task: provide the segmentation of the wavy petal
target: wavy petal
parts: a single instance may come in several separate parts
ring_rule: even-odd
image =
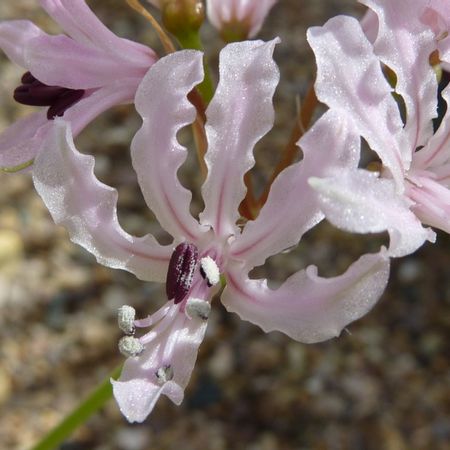
[[[162,227],[176,238],[195,241],[202,232],[198,223],[189,212],[192,193],[182,186],[177,177],[177,172],[187,156],[186,149],[178,143],[176,136],[180,129],[194,121],[196,114],[195,109],[187,99],[187,94],[203,79],[202,53],[191,50],[185,50],[168,55],[157,62],[148,73],[138,89],[135,102],[137,110],[143,118],[143,125],[134,137],[131,147],[132,160],[145,200],[156,216]]]
[[[87,5],[84,0],[39,0],[40,4],[55,21],[58,22],[67,34],[80,43],[100,48],[121,60],[128,61],[134,64],[145,66],[149,57],[155,60],[156,56],[150,48],[117,36],[102,23]]]
[[[100,87],[115,82],[119,78],[142,78],[150,66],[142,67],[126,64],[108,54],[99,48],[84,45],[66,36],[61,35],[57,36],[42,35],[29,41],[24,50],[27,67],[32,74],[42,82],[48,85],[60,86],[75,89],[87,89]]]
[[[28,68],[28,66],[24,52],[24,50],[30,41],[38,37],[47,35],[30,21],[24,20],[15,20],[13,21],[5,21],[0,24],[0,48],[4,51],[8,58],[16,64],[24,68]]]
[[[199,346],[203,340],[207,325],[206,321],[196,318],[188,319],[184,313],[177,312],[173,324],[168,331],[155,338],[142,354],[137,357],[127,359],[118,381],[111,380],[115,397],[121,411],[130,422],[143,422],[151,412],[160,396],[163,394],[170,398],[172,402],[178,405],[182,402],[184,395],[184,390],[188,383],[196,360]],[[168,370],[173,377],[165,381],[157,378],[158,371],[162,368]]]
[[[351,232],[364,233],[372,233],[388,231],[390,236],[389,256],[404,256],[413,252],[427,240],[434,241],[434,234],[432,230],[423,228],[419,220],[410,210],[406,198],[397,194],[393,180],[378,178],[378,174],[361,169],[352,171],[342,171],[333,177],[321,179],[317,178],[310,179],[311,185],[320,193],[321,207],[328,220],[338,227]]]
[[[438,169],[443,165],[450,162],[450,91],[450,87],[443,89],[442,96],[447,104],[447,111],[443,119],[439,128],[436,132],[430,139],[424,148],[417,152],[413,156],[413,168],[418,169],[426,170],[430,168],[434,168]]]
[[[42,198],[56,223],[66,227],[72,241],[82,246],[96,257],[99,263],[115,268],[119,268],[134,273],[137,277],[146,281],[164,281],[172,250],[170,246],[162,247],[150,234],[138,239],[123,231],[118,222],[116,208],[118,191],[98,181],[93,172],[94,157],[81,154],[75,148],[68,124],[61,120],[55,120],[55,125],[45,145],[45,150],[36,157],[33,172],[33,180],[37,191]]]
[[[379,59],[374,55],[372,47],[355,19],[343,16],[339,16],[330,20],[322,27],[313,27],[308,30],[308,40],[315,53],[318,69],[316,87],[318,98],[353,123],[356,129],[367,141],[372,149],[378,153],[384,164],[390,169],[400,189],[403,185],[403,165],[400,144],[403,125],[400,118],[399,110],[391,94],[391,89],[381,71]]]
[[[317,268],[312,266],[291,276],[278,289],[272,290],[267,285],[267,280],[250,280],[238,265],[229,271],[227,287],[222,295],[222,301],[228,311],[237,313],[242,319],[247,320],[261,327],[265,332],[280,331],[301,342],[312,343],[323,341],[338,336],[347,325],[370,311],[383,292],[387,283],[389,274],[389,259],[382,253],[374,255],[365,255],[350,266],[344,274],[333,278],[322,278],[317,275]]]
[[[341,120],[333,111],[327,111],[299,142],[305,156],[302,161],[287,168],[279,175],[273,184],[267,201],[256,220],[247,223],[241,235],[232,243],[230,253],[233,258],[244,260],[248,268],[263,264],[266,258],[298,243],[303,234],[323,218],[317,196],[308,183],[309,176],[329,176],[335,169],[356,167],[359,159],[360,139],[353,129],[349,127],[345,120]]]
[[[382,62],[391,68],[397,76],[396,92],[401,95],[406,104],[407,116],[405,130],[408,137],[409,153],[407,147],[403,152],[403,157],[406,167],[410,163],[412,154],[418,146],[424,145],[432,134],[432,119],[437,115],[437,82],[435,73],[429,62],[430,54],[436,49],[435,36],[432,30],[420,22],[420,13],[424,8],[424,2],[411,2],[411,0],[363,0],[362,3],[371,8],[378,15],[379,29],[378,37],[374,45],[375,52]]]
[[[239,233],[235,224],[239,216],[238,207],[245,195],[246,189],[242,177],[254,164],[253,147],[272,127],[274,119],[272,99],[279,77],[279,71],[271,56],[278,39],[266,43],[259,41],[248,41],[230,44],[220,52],[220,80],[213,98],[207,110],[206,132],[209,146],[205,158],[208,169],[208,176],[202,187],[202,192],[205,203],[205,209],[200,215],[200,222],[205,225],[210,225],[218,236],[226,236]]]

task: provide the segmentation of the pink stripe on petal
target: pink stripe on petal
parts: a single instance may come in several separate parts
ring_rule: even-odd
[[[403,127],[397,105],[392,96],[392,90],[382,73],[379,60],[373,52],[373,48],[365,36],[358,22],[350,17],[338,16],[328,21],[323,27],[313,27],[308,30],[308,40],[315,53],[318,69],[316,87],[318,98],[351,122],[359,134],[366,139],[372,149],[378,153],[384,164],[389,168],[397,182],[400,190],[403,186],[403,169],[402,151],[400,142]]]
[[[242,319],[247,320],[262,328],[265,332],[280,331],[301,342],[310,343],[320,342],[338,336],[347,325],[370,311],[383,292],[388,280],[389,272],[389,260],[382,253],[374,255],[365,255],[350,266],[344,274],[333,278],[322,278],[317,275],[317,268],[312,266],[291,276],[277,289],[270,289],[267,285],[267,280],[249,280],[240,266],[235,266],[226,273],[228,282],[222,297],[222,302],[228,311],[237,313]]]
[[[415,203],[411,208],[421,221],[426,224],[450,233],[450,190],[438,182],[428,177],[420,176],[415,178],[415,181],[421,185],[417,186],[411,186],[408,190],[408,195]]]
[[[76,149],[67,123],[59,119],[54,122],[52,133],[44,144],[45,150],[36,157],[33,172],[33,179],[36,189],[49,210],[55,222],[66,227],[72,241],[84,247],[96,257],[99,263],[115,268],[119,268],[134,273],[137,277],[146,281],[164,281],[172,250],[170,246],[162,247],[150,234],[138,239],[123,231],[118,222],[116,208],[118,191],[98,181],[93,172],[94,157],[80,154]]]
[[[254,165],[253,146],[272,128],[274,117],[272,99],[279,77],[278,69],[272,57],[273,51],[278,39],[266,43],[259,41],[248,41],[228,45],[220,53],[220,80],[213,98],[207,110],[206,132],[209,146],[205,158],[208,169],[208,176],[202,188],[202,192],[205,203],[205,209],[200,215],[201,224],[212,226],[217,235],[224,236],[237,233],[236,222],[239,216],[238,207],[245,195],[246,189],[242,177]]]
[[[145,76],[136,94],[136,109],[143,118],[143,125],[132,140],[131,153],[133,166],[137,174],[140,186],[147,204],[155,214],[162,227],[178,240],[195,241],[203,232],[198,223],[192,216],[189,209],[192,196],[191,192],[182,186],[177,176],[177,171],[186,159],[186,149],[177,142],[177,134],[180,129],[194,121],[197,111],[187,99],[187,94],[203,79],[202,54],[191,49],[171,54],[159,60]]]

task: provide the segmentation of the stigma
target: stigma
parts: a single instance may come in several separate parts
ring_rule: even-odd
[[[178,245],[175,249],[170,259],[166,281],[166,292],[168,300],[172,300],[173,298],[175,304],[182,302],[187,295],[192,285],[195,270],[197,266],[198,256],[198,248],[193,244],[184,242]]]

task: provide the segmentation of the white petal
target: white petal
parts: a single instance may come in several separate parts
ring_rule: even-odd
[[[187,157],[186,148],[178,143],[177,134],[180,129],[195,120],[196,110],[187,99],[187,95],[203,78],[202,53],[191,50],[185,50],[171,54],[160,60],[150,69],[140,85],[136,95],[136,108],[143,119],[143,125],[132,140],[131,151],[133,166],[137,174],[140,186],[147,204],[152,210],[163,228],[179,240],[183,239],[194,241],[201,235],[202,231],[197,221],[192,216],[189,209],[192,196],[191,192],[182,186],[176,173]]]
[[[137,239],[123,231],[118,222],[116,209],[117,201],[117,191],[98,181],[93,172],[94,158],[80,153],[76,149],[67,123],[61,120],[55,120],[55,127],[45,145],[45,151],[36,156],[33,172],[33,180],[36,188],[50,212],[55,222],[66,227],[72,241],[84,247],[95,256],[100,263],[110,267],[123,269],[131,272],[141,279],[151,281],[164,281],[172,251],[171,246],[163,247],[150,235]]]
[[[423,228],[419,220],[409,209],[411,202],[404,197],[397,194],[393,180],[378,178],[377,173],[361,170],[342,171],[333,177],[323,179],[315,178],[310,179],[310,183],[320,194],[321,206],[326,216],[335,226],[351,232],[364,233],[373,233],[388,231],[391,239],[389,250],[390,256],[404,256],[417,250],[425,241],[434,239],[434,233],[429,229]]]
[[[266,43],[259,41],[246,41],[228,45],[220,53],[220,80],[214,96],[206,112],[207,118],[206,131],[209,147],[205,158],[208,169],[208,176],[202,188],[202,192],[205,203],[205,209],[200,215],[201,223],[212,227],[217,235],[224,236],[239,233],[235,224],[239,216],[238,208],[247,190],[243,180],[244,174],[254,165],[253,146],[272,128],[274,117],[272,98],[280,76],[272,55],[277,40]]]
[[[267,286],[267,280],[252,280],[247,278],[241,267],[237,266],[228,272],[227,286],[222,296],[222,301],[228,311],[237,313],[242,319],[247,320],[261,327],[265,332],[280,331],[301,342],[312,343],[323,341],[338,336],[347,325],[370,311],[383,292],[388,280],[389,272],[389,262],[384,253],[373,255],[365,255],[351,265],[343,275],[332,278],[322,278],[317,275],[317,268],[312,266],[293,275],[277,289],[273,290]]]

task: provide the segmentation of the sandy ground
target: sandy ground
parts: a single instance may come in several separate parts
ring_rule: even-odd
[[[373,311],[350,327],[339,339],[316,345],[302,345],[279,333],[264,334],[261,330],[229,313],[215,300],[213,314],[184,403],[178,408],[163,398],[144,425],[128,425],[112,400],[61,447],[66,450],[164,450],[168,449],[325,450],[442,450],[450,448],[448,346],[450,283],[450,237],[440,234],[436,245],[427,244],[413,256],[394,261],[389,287]],[[65,416],[99,382],[122,360],[116,346],[120,333],[116,326],[116,308],[125,303],[134,305],[144,317],[164,301],[161,286],[138,281],[130,274],[101,267],[82,249],[70,243],[64,230],[54,225],[33,188],[28,175],[1,175],[0,201],[0,449],[26,450]],[[275,101],[277,116],[275,128],[257,148],[257,181],[267,177],[285,142],[293,122],[296,95],[305,93],[314,73],[312,54],[305,41],[305,29],[339,13],[361,13],[352,1],[324,0],[317,1],[280,0],[262,31],[262,38],[282,37],[275,56],[281,67],[281,82]],[[158,232],[158,226],[146,208],[129,163],[129,143],[140,122],[131,107],[119,107],[99,118],[76,142],[81,151],[97,155],[96,173],[102,180],[120,189],[119,214],[124,228],[133,233]],[[375,252],[379,241],[338,232],[325,222],[307,235],[296,252],[270,259],[257,273],[279,281],[307,264],[318,264],[321,275],[337,275],[368,248]],[[89,2],[104,21],[119,34],[158,47],[151,28],[121,1]],[[30,110],[13,102],[11,94],[23,71],[0,56],[0,130]],[[32,0],[0,2],[0,19],[30,18],[51,33],[59,30]],[[192,157],[183,169],[184,179],[198,197],[195,161]],[[212,28],[204,28],[210,56],[221,46]]]

